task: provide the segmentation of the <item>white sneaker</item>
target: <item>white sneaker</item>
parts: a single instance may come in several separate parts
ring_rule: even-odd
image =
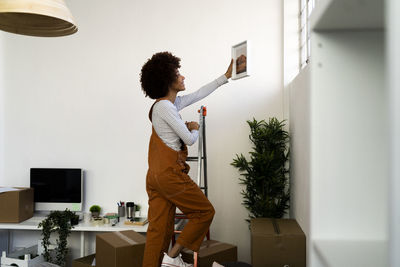
[[[224,266],[214,261],[212,265],[212,267],[224,267]]]
[[[162,262],[161,267],[193,267],[193,264],[189,264],[184,262],[181,257],[181,254],[174,258],[169,257],[165,252],[164,255]]]

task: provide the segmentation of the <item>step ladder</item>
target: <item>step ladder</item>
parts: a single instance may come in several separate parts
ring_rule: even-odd
[[[202,190],[203,190],[207,198],[208,196],[207,171],[207,167],[206,144],[206,136],[205,132],[206,128],[205,123],[205,119],[207,114],[207,110],[205,106],[201,106],[200,110],[197,111],[200,113],[199,120],[200,129],[199,130],[198,149],[198,153],[197,157],[187,157],[186,161],[191,162],[196,162],[196,160],[198,165],[197,174],[197,183]],[[203,172],[204,182],[203,187],[201,184],[202,168],[203,166]]]
[[[207,114],[207,110],[205,106],[201,106],[198,111],[199,115],[199,129],[198,148],[198,152],[197,156],[191,157],[187,157],[186,162],[197,162],[197,178],[195,181],[200,188],[208,199],[207,167],[206,141],[206,128],[205,119]],[[175,216],[175,225],[179,220],[183,221],[188,218],[183,214],[178,212]],[[182,232],[180,228],[175,230],[172,239],[172,245],[174,245],[176,241],[175,238],[175,234],[179,234]],[[194,267],[197,267],[198,263],[198,252],[193,252],[194,260]],[[208,231],[206,235],[207,240],[210,240],[210,232]],[[203,173],[203,184],[201,178]]]

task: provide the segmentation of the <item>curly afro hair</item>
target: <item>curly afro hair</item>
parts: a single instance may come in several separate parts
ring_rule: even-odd
[[[160,52],[153,55],[143,66],[141,70],[140,80],[142,88],[146,96],[148,96],[152,99],[156,99],[164,97],[168,94],[169,88],[177,78],[177,71],[180,67],[180,58],[176,57],[169,52]]]

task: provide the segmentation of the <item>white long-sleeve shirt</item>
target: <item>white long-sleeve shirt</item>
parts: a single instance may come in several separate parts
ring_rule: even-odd
[[[182,96],[177,96],[174,104],[168,100],[162,100],[158,102],[153,106],[152,117],[152,123],[155,131],[165,144],[176,151],[181,149],[180,139],[186,144],[191,145],[195,143],[199,134],[197,130],[189,131],[178,112],[184,108],[202,99],[210,94],[220,86],[228,82],[227,77],[223,75],[192,93]]]

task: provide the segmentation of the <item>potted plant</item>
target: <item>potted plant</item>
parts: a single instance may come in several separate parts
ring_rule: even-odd
[[[60,266],[65,266],[67,253],[68,253],[67,243],[67,239],[71,232],[72,227],[71,220],[75,219],[77,214],[67,209],[64,211],[51,211],[49,215],[41,222],[39,223],[38,228],[42,227],[42,237],[43,235],[42,243],[44,250],[43,256],[47,262],[54,263]],[[57,245],[56,250],[56,259],[54,260],[51,256],[49,251],[50,241],[50,237],[52,233],[58,233]]]
[[[242,203],[249,211],[249,217],[246,221],[250,222],[250,219],[263,217],[266,218],[282,218],[289,207],[290,194],[288,181],[289,177],[289,169],[288,165],[289,153],[288,142],[289,144],[289,136],[288,132],[284,130],[284,121],[280,121],[276,118],[270,118],[268,122],[263,120],[258,121],[253,118],[253,121],[247,121],[251,131],[249,138],[253,145],[249,161],[242,154],[237,156],[231,164],[238,169],[242,177],[239,179],[241,184],[245,185],[245,189],[241,193],[244,199]]]
[[[141,207],[139,204],[135,204],[135,216],[133,217],[140,217],[140,213]]]
[[[92,217],[95,218],[99,217],[101,209],[100,206],[96,205],[94,205],[89,208],[91,209],[89,209],[92,214]]]

